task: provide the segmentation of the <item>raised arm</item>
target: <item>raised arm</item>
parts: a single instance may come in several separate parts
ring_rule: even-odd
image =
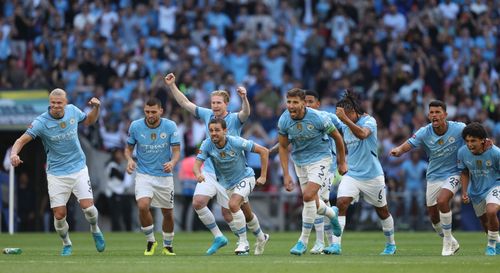
[[[86,118],[83,123],[84,123],[85,126],[88,126],[94,124],[97,120],[99,116],[100,112],[100,100],[95,97],[94,97],[87,103],[92,106],[92,110],[88,113]]]
[[[240,85],[237,89],[238,95],[240,96],[242,103],[242,107],[240,111],[239,113],[238,111],[238,116],[239,120],[243,123],[247,120],[250,115],[250,111],[251,113],[249,102],[247,96],[247,91],[245,87],[241,86]]]
[[[413,147],[406,141],[399,146],[394,148],[390,151],[390,155],[397,157],[398,157],[405,153],[409,151],[413,148]]]
[[[371,132],[372,133],[370,129],[366,127],[362,127],[353,122],[352,120],[348,118],[343,108],[337,106],[336,110],[336,114],[339,119],[345,124],[347,125],[352,132],[357,138],[361,140],[365,139],[370,136]]]
[[[292,191],[294,187],[293,182],[288,170],[289,159],[288,158],[288,149],[287,149],[289,142],[287,136],[281,135],[279,135],[279,154],[280,162],[282,169],[283,173],[284,185],[287,191]]]
[[[172,94],[177,102],[181,107],[185,109],[193,115],[197,114],[196,113],[196,105],[190,101],[189,100],[178,88],[175,82],[175,76],[173,73],[169,73],[169,74],[165,76],[164,81],[171,91]]]
[[[23,162],[18,155],[18,154],[26,144],[30,142],[33,138],[29,135],[25,133],[23,135],[16,140],[11,150],[10,157],[11,164],[15,167],[19,166]]]
[[[133,172],[136,168],[136,162],[133,160],[132,155],[134,147],[133,145],[127,145],[127,146],[124,151],[124,155],[127,160],[127,173],[132,174]]]
[[[256,183],[258,185],[263,185],[266,183],[267,175],[268,162],[269,154],[269,150],[266,148],[257,144],[254,144],[254,147],[253,152],[257,153],[260,155],[261,167],[261,174],[259,178],[257,178]]]
[[[345,148],[344,144],[343,139],[338,130],[333,130],[330,134],[334,141],[336,146],[337,157],[337,161],[339,174],[344,175],[347,171],[347,165],[345,157]]]

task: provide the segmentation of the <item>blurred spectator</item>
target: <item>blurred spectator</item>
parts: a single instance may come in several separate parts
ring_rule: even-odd
[[[17,230],[22,231],[35,231],[35,212],[34,208],[36,208],[35,201],[36,201],[35,192],[30,185],[30,180],[28,174],[25,172],[23,172],[18,175],[17,180],[17,204],[16,208],[18,221]]]
[[[424,217],[424,213],[423,209],[424,207],[426,179],[425,177],[427,168],[427,162],[421,159],[420,151],[416,150],[410,153],[410,160],[406,160],[402,163],[401,168],[404,186],[404,223],[408,224],[409,227],[419,227],[419,224]],[[412,212],[414,211],[418,212],[415,214]]]
[[[131,218],[132,210],[131,210],[134,200],[133,196],[127,195],[126,192],[133,184],[132,179],[130,176],[126,180],[126,161],[123,153],[123,149],[114,149],[110,151],[111,155],[110,160],[106,163],[106,167],[105,171],[107,180],[105,194],[108,199],[111,218],[111,223],[112,231],[132,231],[132,221]]]

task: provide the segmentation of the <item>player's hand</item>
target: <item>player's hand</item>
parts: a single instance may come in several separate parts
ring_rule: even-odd
[[[128,160],[127,167],[127,172],[128,174],[132,174],[135,171],[136,167],[136,162],[132,160],[130,160],[129,162]]]
[[[245,98],[247,96],[247,92],[246,88],[242,86],[238,86],[237,88],[237,92],[238,94],[241,98]]]
[[[15,155],[11,155],[10,158],[11,163],[13,167],[16,167],[23,163],[23,162],[17,154]]]
[[[285,175],[284,178],[284,186],[287,191],[290,192],[294,190],[294,184],[292,178],[291,179],[290,175]]]
[[[172,162],[166,162],[168,163],[164,163],[163,166],[163,171],[167,173],[169,173],[173,171],[174,165]]]
[[[101,102],[100,101],[98,98],[94,97],[92,97],[88,103],[90,105],[94,107],[100,107]]]
[[[175,75],[172,73],[170,73],[166,75],[164,79],[166,85],[171,85],[175,83]]]
[[[468,204],[470,201],[469,197],[467,193],[463,193],[465,194],[462,194],[462,200],[464,204]]]
[[[343,174],[347,173],[348,170],[347,163],[345,162],[338,164],[338,167],[337,168],[340,175],[345,175]]]
[[[336,110],[336,114],[339,119],[343,122],[345,123],[348,119],[348,118],[345,112],[344,108],[340,107],[337,107]]]
[[[267,178],[262,176],[260,177],[256,180],[256,184],[259,185],[263,185],[265,184],[267,179],[265,179]]]
[[[391,148],[390,155],[396,157],[402,156],[401,155],[401,150],[397,147],[392,149]]]
[[[205,179],[204,175],[200,174],[196,176],[196,180],[200,183],[205,181]]]

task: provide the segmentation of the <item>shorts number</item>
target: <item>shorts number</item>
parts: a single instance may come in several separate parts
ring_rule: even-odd
[[[457,187],[460,182],[460,180],[454,177],[450,177],[449,180],[449,182],[452,187],[453,188]]]
[[[88,190],[89,193],[92,193],[92,189],[90,180],[88,180],[87,183],[89,187]]]
[[[236,188],[240,190],[245,188],[246,186],[246,181],[244,180],[240,182],[236,185]]]
[[[492,196],[497,197],[495,198],[500,199],[500,195],[498,190],[496,189],[495,188],[492,192]]]
[[[317,175],[321,178],[323,178],[325,175],[324,170],[326,167],[322,165],[320,165],[320,173]]]
[[[174,202],[174,191],[172,190],[170,194],[170,203],[173,204]]]
[[[378,202],[382,202],[383,196],[383,189],[381,189],[378,194]]]

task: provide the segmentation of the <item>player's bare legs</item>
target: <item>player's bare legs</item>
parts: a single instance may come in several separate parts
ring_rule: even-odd
[[[443,234],[443,245],[442,256],[448,256],[453,255],[459,250],[459,246],[457,240],[453,237],[452,232],[452,213],[450,209],[450,201],[453,197],[454,193],[448,189],[442,188],[439,193],[437,200],[437,205],[439,212],[440,218]]]

